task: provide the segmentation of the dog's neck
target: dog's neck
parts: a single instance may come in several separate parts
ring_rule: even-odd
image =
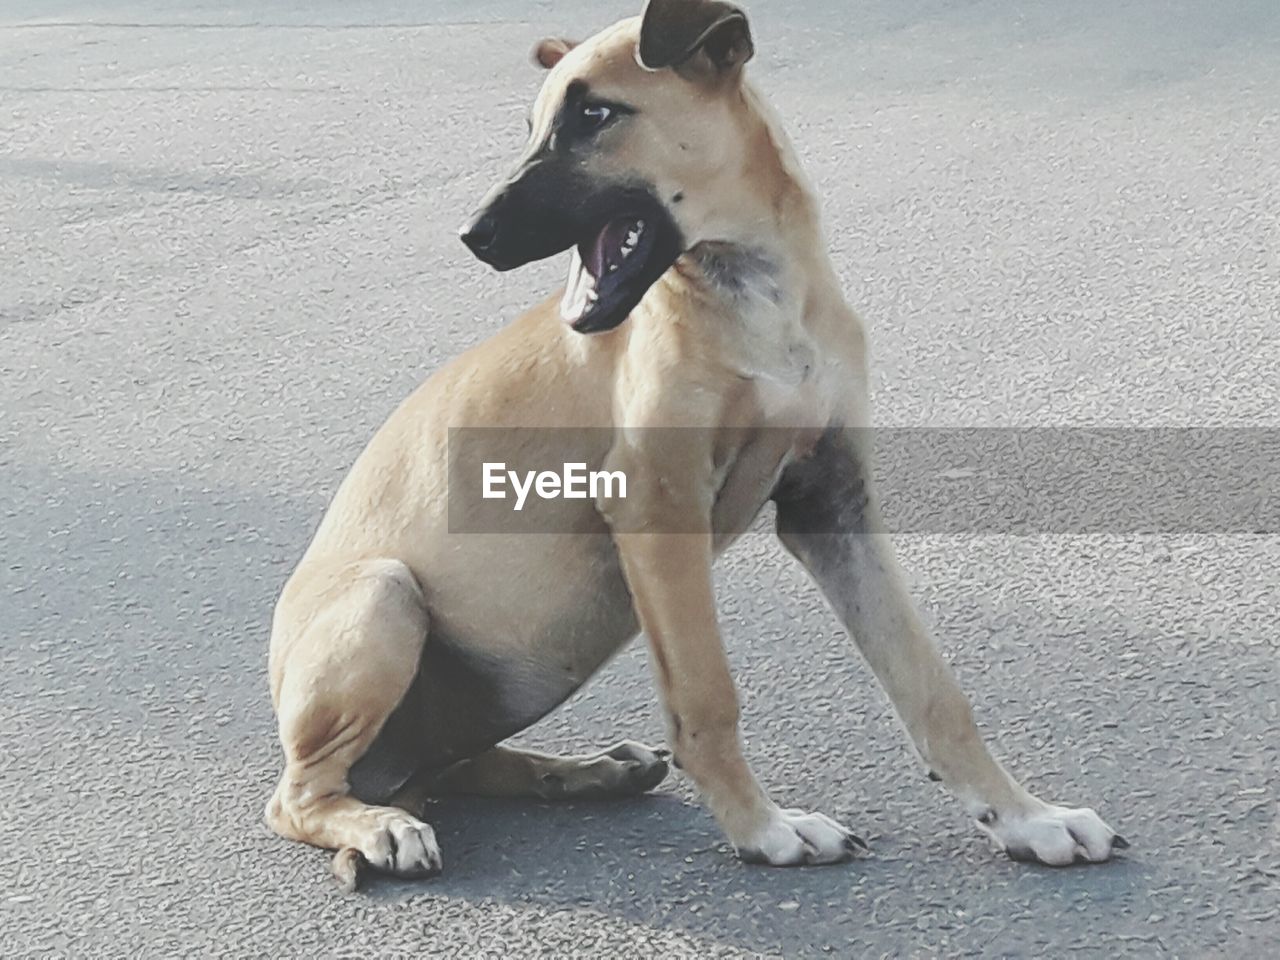
[[[814,293],[838,292],[838,284],[828,256],[815,193],[776,114],[753,87],[743,85],[743,121],[747,126],[750,156],[744,158],[744,179],[751,187],[740,192],[741,207],[735,211],[735,222],[726,225],[726,238],[699,242],[681,257],[673,272],[681,285],[736,306],[763,300],[781,307],[787,300],[801,305],[814,299]]]
[[[704,285],[716,296],[732,301],[742,301],[760,298],[776,305],[782,302],[786,285],[782,264],[766,249],[716,241],[707,241],[699,244],[687,253],[677,267],[687,281]]]

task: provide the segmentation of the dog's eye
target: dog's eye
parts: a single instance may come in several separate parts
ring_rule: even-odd
[[[584,127],[589,130],[595,130],[604,126],[613,117],[614,111],[608,105],[591,103],[583,105],[580,112]]]

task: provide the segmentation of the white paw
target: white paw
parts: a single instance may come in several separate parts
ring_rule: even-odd
[[[775,808],[767,822],[756,835],[743,843],[735,844],[736,853],[743,861],[778,866],[795,866],[839,863],[849,860],[858,852],[867,849],[865,842],[837,822],[820,813],[810,813],[797,809]]]
[[[1127,849],[1128,843],[1103,821],[1092,809],[1040,804],[1025,811],[999,812],[989,811],[978,818],[979,824],[1011,859],[1055,866],[1067,866],[1074,863],[1107,861],[1115,850]]]
[[[442,869],[442,858],[432,827],[407,814],[397,811],[380,817],[380,823],[361,838],[356,847],[371,867],[403,877],[417,877],[433,875]]]

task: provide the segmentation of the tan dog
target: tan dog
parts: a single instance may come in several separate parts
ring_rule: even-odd
[[[869,422],[864,337],[825,253],[817,205],[783,130],[742,73],[754,47],[743,12],[717,0],[651,0],[641,18],[628,19],[578,45],[544,40],[535,56],[550,71],[532,111],[529,145],[514,174],[493,191],[462,239],[483,259],[502,269],[573,249],[567,289],[436,373],[387,421],[352,468],[276,608],[270,654],[271,688],[287,765],[265,816],[280,835],[338,851],[334,871],[351,886],[362,863],[402,876],[433,874],[443,863],[432,830],[404,808],[413,789],[547,798],[628,794],[650,789],[668,772],[664,754],[629,742],[591,758],[554,758],[499,745],[564,700],[641,628],[648,637],[673,749],[742,859],[776,865],[827,864],[849,859],[862,842],[825,815],[780,807],[756,779],[741,752],[737,698],[719,633],[711,570],[714,558],[773,499],[782,542],[813,575],[886,689],[927,768],[1011,857],[1053,864],[1106,860],[1125,843],[1091,810],[1050,805],[1029,794],[987,753],[964,697],[911,607],[870,489],[863,427]],[[545,456],[625,474],[627,490],[559,504],[557,530],[539,535],[467,533],[450,524],[449,429],[494,426]]]

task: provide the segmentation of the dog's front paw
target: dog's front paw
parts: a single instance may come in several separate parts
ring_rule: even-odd
[[[810,813],[797,809],[775,808],[762,828],[750,840],[734,845],[739,858],[747,862],[779,866],[793,866],[830,864],[848,861],[856,854],[867,849],[865,842],[831,818],[819,813]]]
[[[1024,811],[998,812],[992,809],[978,817],[978,823],[1012,860],[1056,866],[1066,866],[1076,863],[1096,863],[1108,860],[1114,851],[1126,849],[1129,845],[1090,808],[1073,808],[1040,803]]]

